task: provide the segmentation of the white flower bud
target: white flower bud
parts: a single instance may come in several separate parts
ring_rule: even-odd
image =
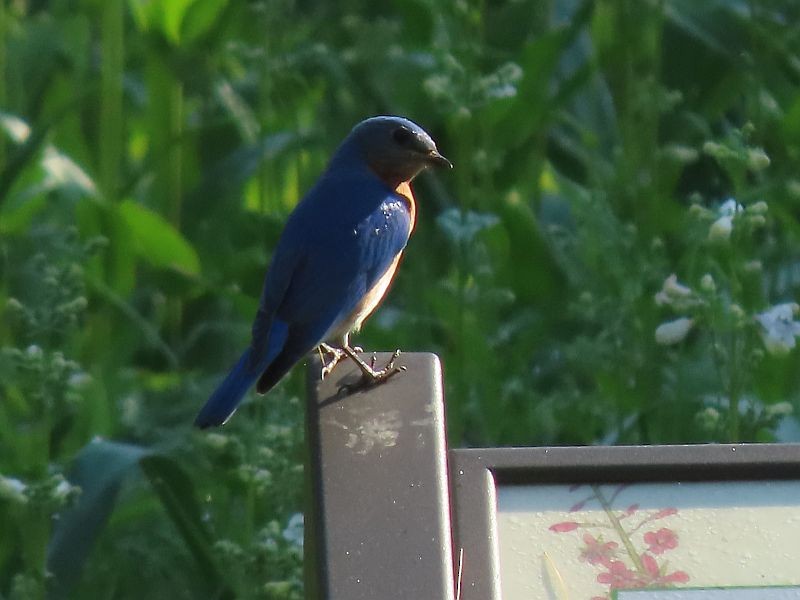
[[[746,315],[745,311],[743,310],[741,306],[735,303],[732,303],[729,308],[730,312],[735,318],[740,319],[744,318]]]
[[[692,289],[678,282],[677,275],[673,273],[662,283],[662,288],[655,296],[655,301],[658,306],[669,305],[674,306],[678,311],[689,306],[696,304],[697,300]]]
[[[785,401],[769,405],[765,408],[765,412],[767,416],[772,417],[784,417],[793,414],[794,410],[792,403]]]
[[[655,342],[661,345],[674,345],[684,340],[694,325],[694,319],[683,317],[672,321],[665,322],[658,326],[655,332]]]
[[[21,504],[27,503],[28,499],[27,495],[25,493],[27,486],[20,480],[13,478],[5,477],[0,474],[0,498]]]
[[[34,344],[26,348],[26,353],[28,357],[33,358],[40,358],[43,356],[43,352],[41,348]]]
[[[718,208],[718,214],[721,216],[728,216],[732,217],[738,213],[744,212],[744,207],[733,198],[729,198]]]
[[[760,171],[766,169],[770,164],[770,159],[762,148],[753,148],[748,150],[748,155],[747,160],[749,168],[755,171]]]
[[[749,273],[760,273],[763,269],[763,265],[761,261],[757,260],[752,260],[746,262],[743,266],[744,270]]]
[[[711,226],[709,230],[708,239],[714,242],[720,242],[729,240],[733,226],[733,220],[731,216],[724,216],[717,219]]]
[[[778,356],[788,354],[796,345],[795,337],[800,335],[800,323],[792,320],[800,308],[796,303],[784,303],[773,307],[768,310],[758,314],[755,318],[761,324],[762,328],[760,332],[762,340],[767,351],[771,354]]]

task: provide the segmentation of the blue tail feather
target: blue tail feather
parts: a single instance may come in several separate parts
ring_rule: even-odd
[[[253,385],[262,373],[276,357],[280,352],[286,340],[288,329],[281,321],[275,321],[270,332],[269,348],[260,364],[252,365],[250,360],[251,352],[250,347],[245,351],[223,381],[212,394],[200,411],[194,422],[197,427],[203,429],[224,424],[235,411],[247,392]]]
[[[195,420],[195,425],[200,428],[205,428],[223,424],[233,413],[250,387],[254,384],[260,373],[249,364],[250,354],[249,347],[243,354],[227,376],[213,393],[201,410]]]

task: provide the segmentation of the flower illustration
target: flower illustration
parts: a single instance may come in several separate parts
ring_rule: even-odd
[[[581,552],[580,559],[593,565],[599,564],[606,566],[611,564],[611,559],[615,557],[618,546],[617,542],[603,542],[602,537],[597,539],[589,533],[585,533],[583,539],[586,545]]]
[[[638,589],[652,587],[668,587],[689,582],[690,576],[683,570],[668,571],[668,562],[660,558],[663,554],[678,547],[679,538],[675,530],[668,527],[648,530],[654,521],[666,519],[678,514],[678,508],[668,507],[655,510],[642,509],[640,503],[629,503],[626,508],[614,508],[619,494],[629,486],[623,483],[609,490],[599,485],[590,485],[587,493],[568,509],[573,514],[583,511],[587,505],[598,505],[603,510],[575,515],[576,520],[563,521],[552,524],[549,528],[551,532],[571,536],[573,531],[580,536],[579,560],[597,569],[596,582],[609,587],[607,595],[593,596],[590,600],[608,600],[611,590],[622,589]],[[579,487],[572,487],[570,492],[578,491]],[[606,518],[598,518],[598,513]]]
[[[665,586],[676,583],[685,583],[689,580],[689,576],[683,571],[676,571],[668,574],[662,572],[655,558],[645,552],[641,557],[642,564],[650,578],[649,585],[654,586]]]
[[[673,530],[666,528],[662,528],[655,532],[651,531],[644,534],[644,540],[649,546],[648,550],[652,553],[658,555],[662,554],[667,551],[676,548],[678,544],[678,538]]]
[[[586,545],[581,551],[580,560],[587,562],[591,565],[602,565],[607,566],[611,564],[611,559],[616,556],[619,545],[617,542],[603,542],[602,536],[599,540],[590,533],[583,533],[583,540]]]
[[[660,510],[652,517],[652,520],[660,519],[669,516],[676,514],[678,512],[676,508],[671,507]]]
[[[549,530],[558,533],[563,533],[575,530],[579,527],[579,524],[575,522],[561,522],[550,526]]]
[[[611,589],[623,589],[641,587],[642,581],[639,575],[634,571],[628,568],[624,562],[620,561],[613,561],[608,567],[608,571],[598,574],[597,579],[599,583],[609,585]]]

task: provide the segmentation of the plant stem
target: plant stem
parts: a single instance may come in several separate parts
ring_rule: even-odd
[[[604,510],[608,518],[623,544],[637,571],[642,574],[647,574],[639,556],[628,535],[612,508],[610,502],[606,499],[598,485],[593,485],[592,488],[597,498]]]
[[[124,0],[108,0],[103,10],[101,34],[102,38],[101,91],[100,133],[99,138],[100,183],[104,196],[110,200],[118,200],[120,168],[123,156],[122,80],[124,69]]]
[[[0,2],[0,107],[7,107],[6,100],[6,39],[7,19],[5,2]],[[0,135],[0,165],[6,165],[5,139],[5,135]]]

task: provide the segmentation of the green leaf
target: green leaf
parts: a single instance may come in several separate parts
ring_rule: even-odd
[[[158,29],[164,38],[175,45],[179,45],[183,42],[182,33],[184,21],[190,8],[195,4],[211,5],[198,8],[198,23],[192,23],[192,33],[196,35],[202,32],[202,25],[208,26],[221,8],[219,0],[214,2],[191,0],[131,0],[131,11],[138,27],[144,31]]]
[[[228,5],[228,0],[196,0],[188,9],[183,20],[181,30],[183,38],[185,42],[191,42],[202,36],[210,30],[218,21],[222,12]]]
[[[86,559],[98,535],[106,523],[113,509],[122,482],[138,464],[139,460],[149,451],[139,446],[106,441],[92,441],[81,451],[76,459],[69,478],[71,483],[81,488],[81,495],[76,504],[61,514],[56,523],[48,549],[47,566],[56,583],[50,587],[49,599],[68,598],[70,590],[79,580]]]
[[[162,31],[166,38],[178,46],[181,41],[181,26],[185,15],[190,6],[193,4],[194,0],[162,0],[161,2],[153,4],[160,4],[161,19],[162,19],[161,25]]]
[[[200,265],[197,253],[193,246],[169,223],[159,215],[138,203],[127,200],[120,204],[119,210],[133,237],[134,247],[138,256],[155,267],[166,268],[172,268],[189,275],[197,275],[200,271]]]
[[[164,456],[152,455],[143,458],[140,462],[141,468],[197,563],[199,571],[209,586],[217,590],[217,595],[226,597],[230,594],[214,561],[211,538],[202,523],[202,511],[196,499],[192,482],[182,468],[173,460]]]
[[[175,461],[143,447],[115,442],[95,440],[89,443],[78,455],[69,478],[71,483],[81,488],[81,495],[75,505],[63,513],[58,520],[48,550],[48,570],[53,574],[55,585],[51,586],[49,600],[69,597],[69,592],[79,580],[86,560],[96,539],[112,514],[121,484],[140,467],[197,562],[199,571],[209,587],[216,589],[215,598],[233,598],[232,594],[222,578],[213,558],[210,538],[202,523],[201,511],[195,497],[192,482]]]

